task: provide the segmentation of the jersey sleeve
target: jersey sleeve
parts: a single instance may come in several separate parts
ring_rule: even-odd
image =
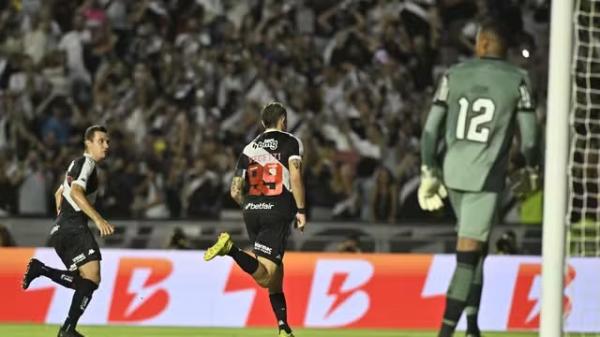
[[[290,150],[290,154],[287,161],[295,159],[302,160],[303,152],[303,145],[300,139],[296,137],[292,137],[291,142]]]
[[[517,108],[518,112],[533,112],[535,109],[535,102],[532,95],[531,83],[527,74],[528,73],[524,73],[520,82],[518,90],[519,90]]]
[[[433,98],[433,104],[438,105],[445,107],[447,106],[447,103],[449,91],[449,74],[445,73],[439,81],[437,89]]]
[[[235,168],[234,175],[236,177],[240,177],[245,178],[245,174],[249,164],[249,159],[247,155],[243,153],[241,153],[239,157]]]
[[[70,184],[75,184],[81,186],[85,191],[87,187],[87,183],[89,180],[91,175],[95,168],[95,162],[89,158],[85,157],[80,160],[75,161],[67,173],[67,178]]]

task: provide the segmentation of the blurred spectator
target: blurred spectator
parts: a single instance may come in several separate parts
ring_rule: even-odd
[[[136,196],[131,207],[134,216],[142,218],[155,219],[162,219],[170,217],[169,210],[166,203],[164,192],[164,182],[161,174],[159,174],[151,169],[149,169],[143,182],[137,186],[135,194]]]
[[[3,163],[14,191],[18,206],[0,205],[10,212],[44,213],[67,163],[81,148],[80,134],[87,124],[107,123],[112,137],[110,160],[103,165],[107,181],[100,207],[111,217],[218,217],[222,207],[236,208],[227,195],[228,184],[241,147],[259,133],[257,118],[262,105],[274,99],[288,104],[288,130],[305,140],[308,205],[331,209],[335,218],[385,221],[421,216],[412,198],[418,173],[418,158],[421,123],[430,102],[433,85],[448,65],[471,55],[471,41],[480,17],[491,14],[508,18],[519,46],[512,55],[516,61],[533,70],[532,78],[543,85],[546,75],[547,23],[542,2],[522,1],[455,0],[437,1],[208,1],[49,0],[45,1],[11,1],[0,7],[0,150],[15,154]],[[393,181],[398,193],[376,187],[375,180]],[[391,170],[389,177],[374,168],[383,165]],[[531,58],[522,56],[525,49],[531,52]],[[396,213],[388,202],[399,205]]]
[[[2,191],[0,194],[0,215],[4,216],[17,213],[18,211],[17,205],[18,195],[18,187],[22,179],[22,175],[20,171],[13,167],[10,167],[5,158],[0,158],[0,191]]]
[[[191,249],[191,246],[188,238],[181,228],[177,227],[173,231],[169,238],[169,240],[166,248],[169,249],[180,249],[178,250],[187,249]]]
[[[372,192],[371,201],[371,213],[373,222],[384,222],[393,223],[396,221],[397,199],[398,190],[390,170],[383,166],[381,166],[376,170],[375,177],[375,185]]]
[[[12,247],[16,246],[16,244],[11,234],[8,229],[8,228],[1,224],[0,225],[0,247]]]
[[[28,215],[44,215],[48,214],[48,203],[49,195],[47,171],[42,161],[38,152],[33,151],[28,154],[27,158],[23,164],[22,171],[23,179],[18,189],[19,197],[18,202],[19,214]]]
[[[495,242],[496,250],[496,254],[503,255],[512,255],[519,254],[519,249],[517,243],[515,231],[509,230],[502,234],[502,236]]]
[[[184,206],[187,212],[187,217],[196,218],[202,217],[207,218],[217,218],[221,207],[218,202],[220,199],[220,187],[217,175],[207,168],[207,162],[203,159],[196,159],[196,160],[184,187],[183,195]]]
[[[360,246],[360,237],[357,235],[351,235],[337,245],[337,252],[350,253],[361,253],[362,251],[361,247]]]

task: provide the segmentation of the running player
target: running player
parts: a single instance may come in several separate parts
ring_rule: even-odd
[[[100,264],[101,256],[98,245],[88,225],[88,219],[93,220],[102,237],[114,233],[114,227],[105,220],[95,209],[93,205],[98,187],[98,181],[96,173],[96,165],[106,157],[109,146],[109,140],[106,129],[102,126],[94,125],[87,129],[84,136],[85,150],[83,155],[70,163],[63,183],[55,193],[55,198],[58,216],[55,226],[51,230],[50,242],[68,270],[59,270],[47,266],[35,258],[29,262],[22,284],[23,289],[27,289],[32,281],[39,276],[45,276],[58,284],[75,290],[67,317],[58,333],[58,337],[82,337],[80,333],[75,330],[77,323],[90,301],[93,293],[97,289],[100,282]]]
[[[294,336],[287,322],[287,307],[282,285],[284,271],[283,258],[291,224],[295,219],[295,226],[302,232],[306,223],[305,212],[305,195],[302,177],[302,161],[303,147],[301,141],[292,134],[285,132],[287,112],[281,103],[274,102],[265,106],[260,114],[265,131],[247,145],[239,158],[230,191],[233,199],[242,207],[244,220],[250,240],[253,245],[254,256],[242,250],[233,243],[228,233],[221,233],[216,243],[205,252],[204,260],[208,261],[219,255],[230,255],[243,271],[251,275],[261,287],[268,289],[271,304],[277,319],[280,337]]]

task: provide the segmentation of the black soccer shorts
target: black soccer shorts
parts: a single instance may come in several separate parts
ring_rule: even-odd
[[[62,226],[56,225],[52,230],[49,242],[68,269],[72,271],[77,269],[88,262],[93,261],[99,261],[102,259],[99,247],[92,232],[86,225],[68,226]]]
[[[286,216],[276,213],[270,213],[263,211],[244,212],[243,215],[250,241],[253,246],[253,250],[257,256],[262,256],[280,265],[284,256],[287,240],[291,230],[291,223],[295,216]]]

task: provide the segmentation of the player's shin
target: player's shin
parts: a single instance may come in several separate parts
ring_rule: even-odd
[[[76,289],[76,284],[81,278],[77,272],[75,271],[60,270],[49,267],[45,265],[42,265],[41,270],[41,274],[49,278],[54,282],[67,288]]]
[[[287,308],[285,296],[283,292],[273,293],[269,295],[269,297],[273,311],[277,319],[278,323],[279,330],[283,330],[287,333],[291,333],[291,329],[288,324],[287,319]]]
[[[63,325],[61,330],[66,331],[74,331],[79,319],[85,310],[90,301],[92,297],[93,292],[98,288],[97,284],[87,279],[81,278],[76,282],[75,289],[76,289],[72,299],[71,305],[68,314],[68,316]]]
[[[472,251],[457,251],[457,265],[448,290],[446,300],[446,306],[439,337],[448,337],[452,336],[459,319],[465,307],[471,288],[475,274],[475,270],[480,259],[480,252]]]

